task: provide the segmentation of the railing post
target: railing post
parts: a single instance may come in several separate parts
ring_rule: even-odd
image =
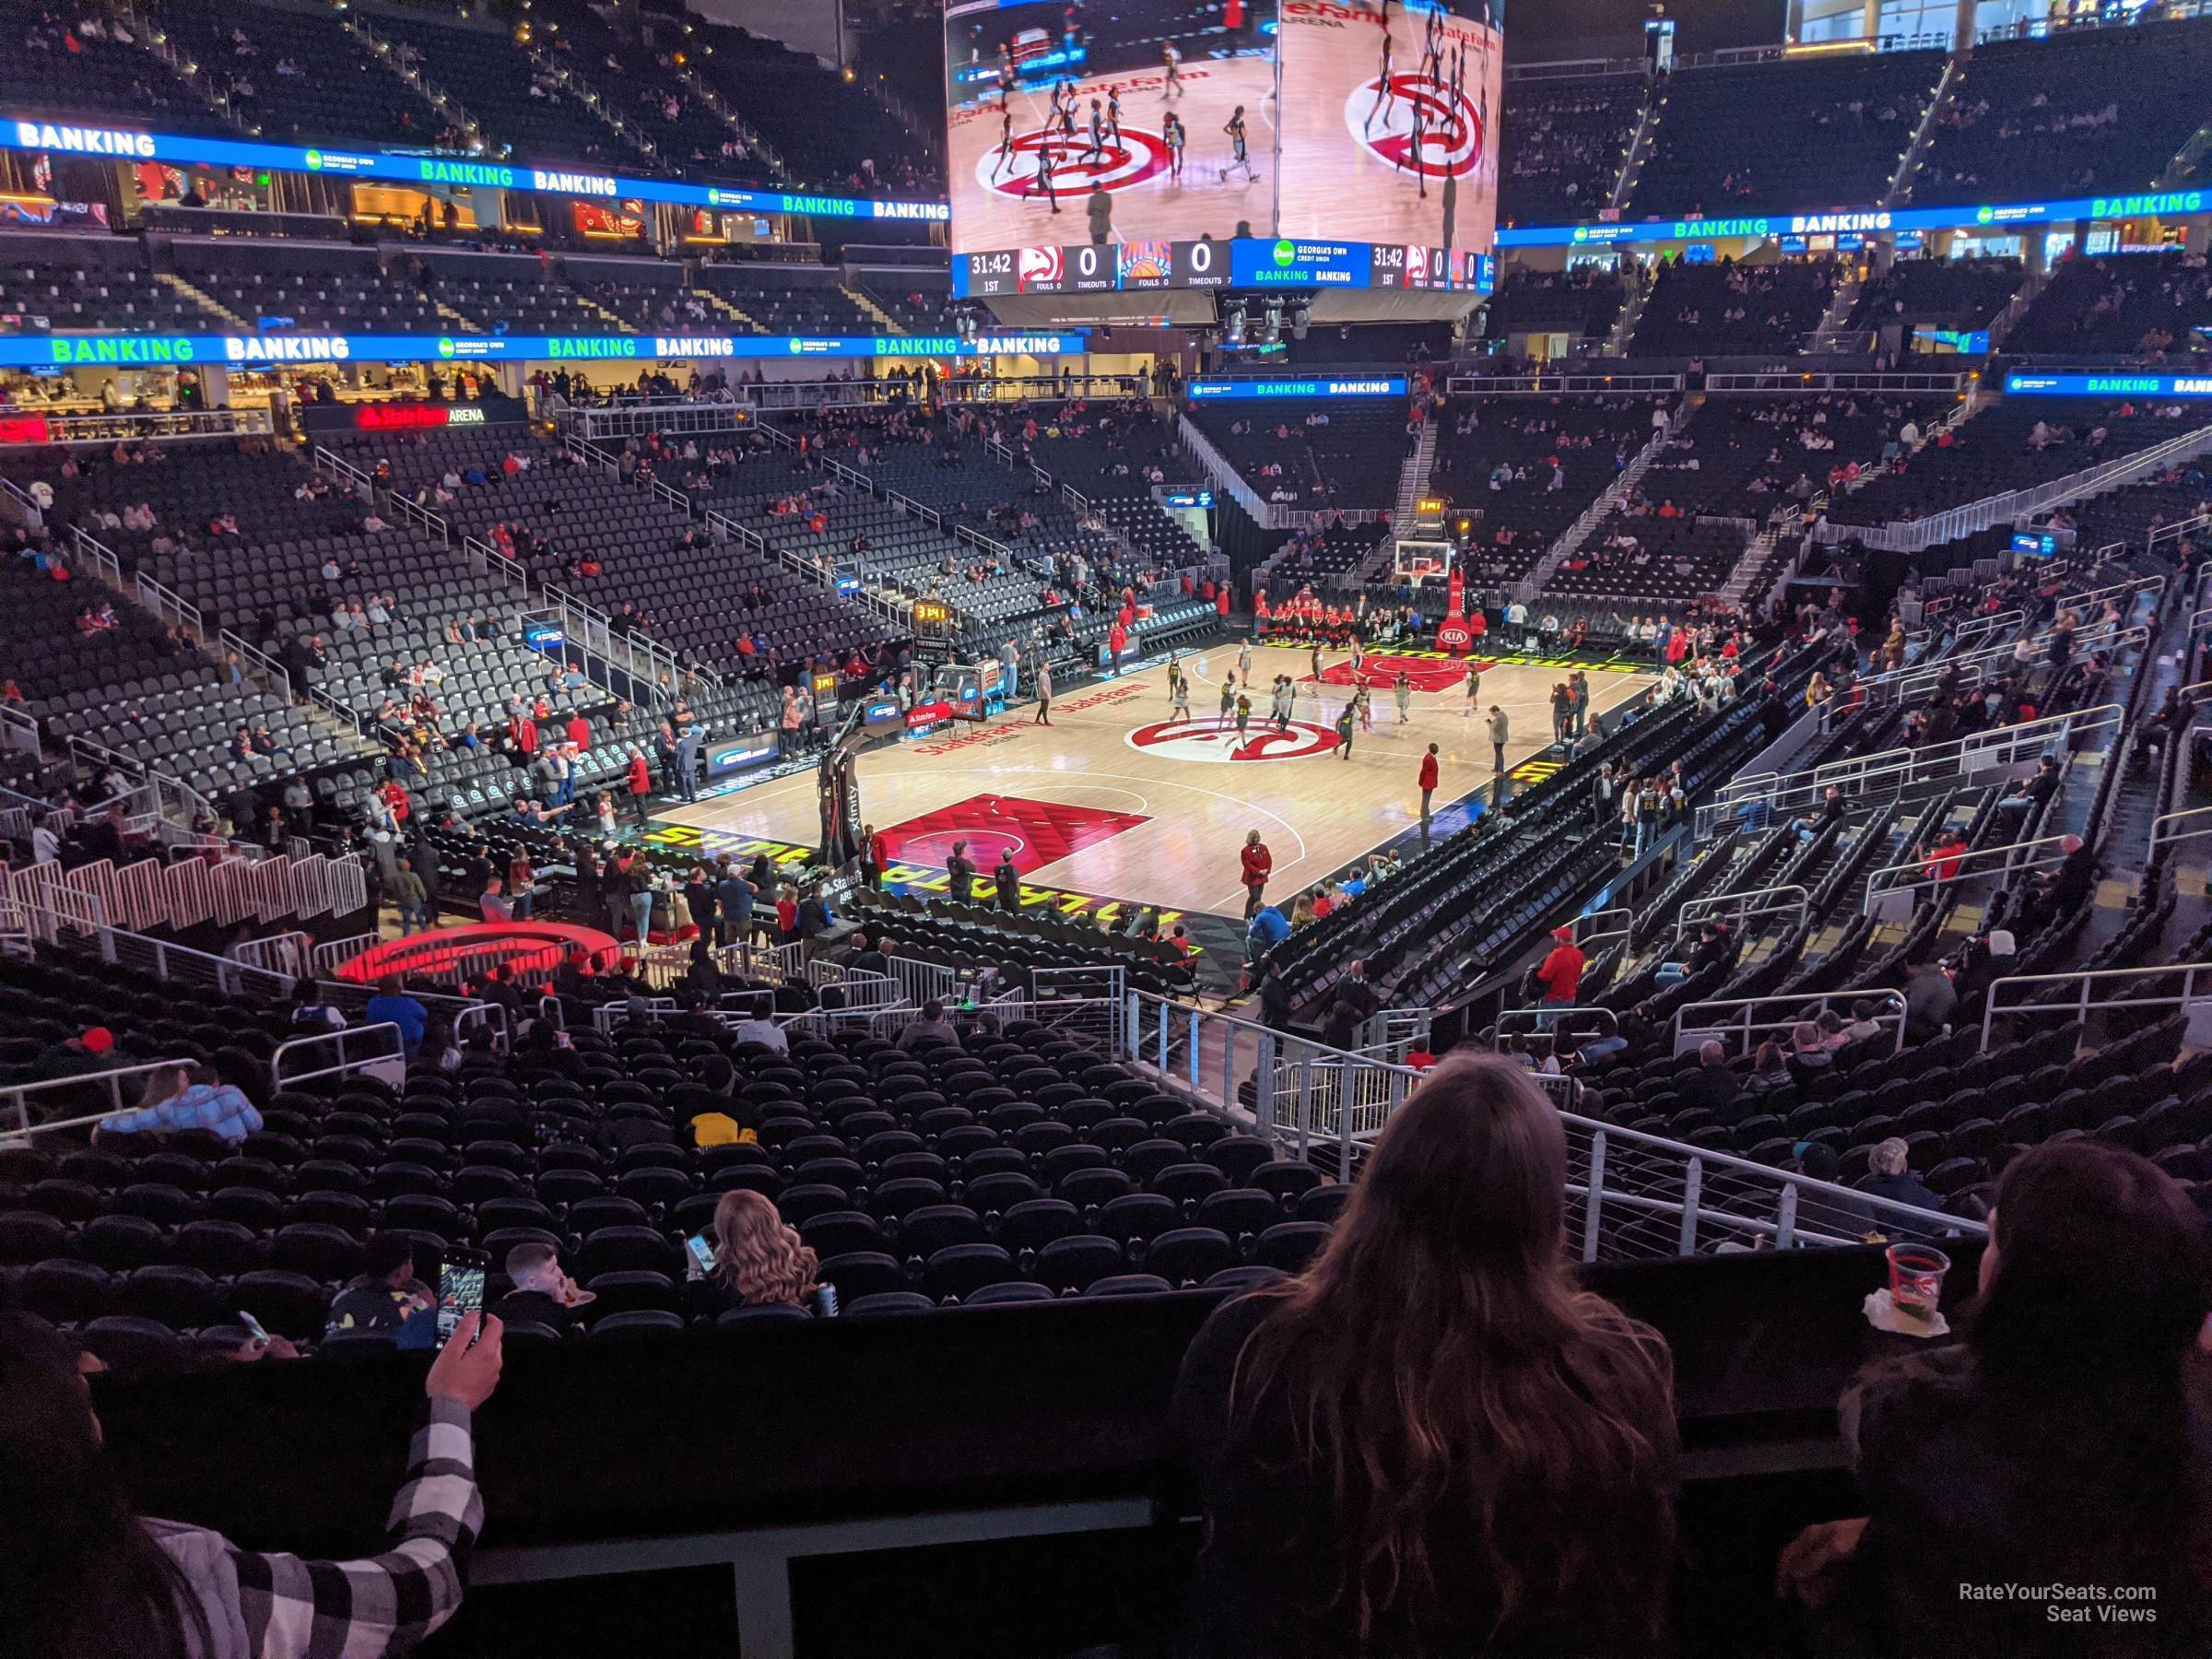
[[[1189,1012],[1187,1068],[1189,1087],[1195,1095],[1201,1089],[1200,1018],[1198,1010],[1194,1008]]]
[[[1335,1066],[1337,1084],[1338,1140],[1338,1180],[1348,1182],[1351,1173],[1352,1122],[1353,1110],[1354,1071],[1340,1061]]]
[[[1600,1128],[1592,1133],[1581,1259],[1586,1264],[1595,1262],[1600,1231],[1602,1204],[1607,1144],[1606,1132]]]
[[[1224,1111],[1232,1110],[1236,1102],[1236,1093],[1234,1078],[1234,1060],[1241,1029],[1233,1023],[1225,1027],[1223,1049],[1221,1102]]]
[[[1276,1034],[1270,1030],[1262,1030],[1255,1043],[1254,1078],[1255,1082],[1254,1112],[1256,1128],[1263,1136],[1270,1136],[1274,1127],[1273,1090],[1268,1085],[1275,1070],[1278,1045]]]
[[[1158,1028],[1157,1067],[1164,1076],[1167,1070],[1170,1050],[1169,1006],[1163,999],[1159,1007]]]
[[[1685,1181],[1678,1241],[1678,1254],[1687,1256],[1696,1254],[1698,1217],[1702,1183],[1702,1159],[1693,1155],[1688,1161]]]
[[[1799,1188],[1797,1182],[1785,1182],[1777,1215],[1776,1249],[1789,1249],[1793,1244]]]

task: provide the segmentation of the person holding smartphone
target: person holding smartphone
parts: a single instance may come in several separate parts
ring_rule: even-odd
[[[795,1230],[783,1221],[773,1202],[758,1192],[739,1188],[722,1194],[710,1229],[689,1245],[695,1269],[724,1295],[726,1307],[785,1304],[825,1312],[816,1276],[818,1265],[816,1251],[804,1244]],[[711,1258],[711,1271],[701,1257]]]
[[[473,1473],[473,1414],[495,1390],[502,1365],[502,1326],[496,1316],[470,1314],[429,1369],[428,1421],[412,1441],[407,1478],[393,1501],[384,1552],[347,1561],[308,1561],[291,1554],[247,1551],[206,1529],[135,1515],[129,1507],[81,1374],[76,1345],[30,1314],[0,1314],[0,1551],[39,1570],[11,1576],[6,1621],[9,1651],[51,1655],[249,1653],[270,1659],[410,1650],[451,1619],[463,1596],[462,1565],[483,1523],[483,1503]]]

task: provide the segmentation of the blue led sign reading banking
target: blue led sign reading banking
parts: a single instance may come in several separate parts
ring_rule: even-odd
[[[0,367],[145,366],[202,365],[252,367],[265,364],[350,361],[553,361],[806,358],[867,359],[1075,355],[1088,349],[1086,330],[985,335],[971,341],[945,336],[469,335],[205,335],[88,334],[0,336]]]
[[[1822,213],[1775,213],[1687,219],[1500,227],[1496,238],[1499,248],[1653,242],[1700,240],[1865,234],[1950,229],[1983,229],[2194,214],[2212,206],[2212,192],[2190,189],[2030,202],[1890,209],[1866,208]]]
[[[2179,400],[2212,398],[2212,376],[2130,373],[2045,373],[2015,371],[2006,377],[2006,395],[2139,397]]]
[[[548,169],[473,159],[276,145],[0,116],[0,147],[134,161],[157,160],[183,165],[235,167],[458,186],[520,190],[599,200],[624,198],[747,211],[883,220],[945,222],[950,218],[948,203],[864,199],[698,185],[589,171]]]
[[[1377,377],[1257,381],[1242,380],[1196,380],[1185,386],[1188,396],[1196,401],[1334,397],[1404,396],[1408,386],[1404,377]]]

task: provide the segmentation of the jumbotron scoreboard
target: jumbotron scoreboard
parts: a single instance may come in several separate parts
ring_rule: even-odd
[[[1023,248],[959,254],[952,260],[953,291],[957,298],[987,298],[1029,294],[1088,294],[1188,288],[1293,288],[1492,292],[1496,278],[1495,254],[1413,244],[1252,238],[1225,241],[1147,241]]]

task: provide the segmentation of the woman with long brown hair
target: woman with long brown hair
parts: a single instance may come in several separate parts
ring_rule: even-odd
[[[801,1304],[816,1290],[817,1253],[800,1241],[797,1231],[783,1221],[771,1200],[756,1192],[737,1188],[724,1194],[716,1206],[712,1225],[716,1275],[743,1305]]]
[[[1220,1307],[1192,1344],[1177,1387],[1175,1430],[1196,1466],[1206,1519],[1187,1647],[1208,1659],[1299,1654],[1643,1653],[1658,1645],[1673,1543],[1674,1422],[1670,1357],[1660,1336],[1573,1284],[1563,1245],[1567,1160],[1563,1124],[1543,1093],[1512,1065],[1464,1051],[1444,1059],[1384,1127],[1326,1248],[1300,1277]]]

